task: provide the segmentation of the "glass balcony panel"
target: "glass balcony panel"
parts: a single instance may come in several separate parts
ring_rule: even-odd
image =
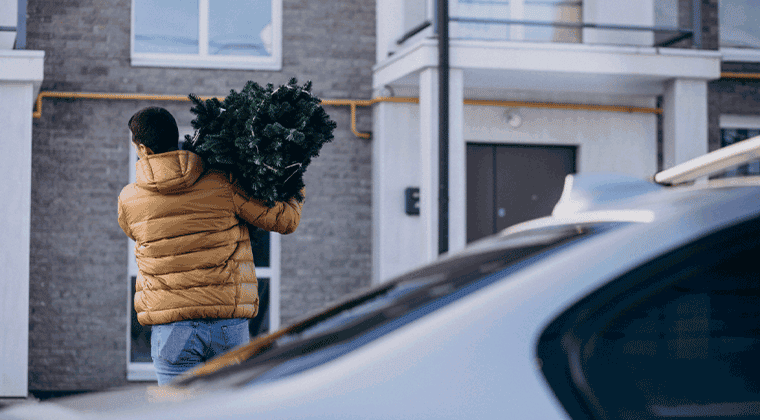
[[[720,46],[731,48],[750,48],[755,49],[760,48],[760,8],[757,7],[757,0],[722,0],[718,2],[720,37]]]
[[[506,0],[459,0],[455,9],[455,16],[464,18],[487,19],[499,19],[503,20],[514,19],[511,15],[510,2]],[[510,40],[510,25],[494,23],[483,23],[455,22],[451,24],[450,36],[453,38],[470,39],[495,40]]]
[[[429,17],[427,7],[427,0],[404,0],[404,31],[405,33],[410,31],[432,18],[432,16]]]
[[[209,1],[209,54],[214,55],[271,56],[272,52],[272,0],[226,0],[224,1]]]
[[[198,1],[178,0],[134,0],[135,14],[134,37],[134,52],[139,53],[161,53],[184,54],[197,54],[199,50],[199,8]]]
[[[580,2],[572,2],[556,0],[545,0],[543,1],[533,1],[525,3],[524,12],[524,20],[530,21],[572,23],[576,24],[581,22],[581,6]],[[563,42],[576,43],[581,41],[581,32],[580,28],[576,28],[557,26],[533,26],[529,25],[525,27],[525,40],[533,41],[554,42]]]

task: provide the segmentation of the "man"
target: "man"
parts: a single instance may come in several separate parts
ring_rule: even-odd
[[[258,200],[248,198],[242,188],[230,181],[229,175],[215,170],[204,170],[203,160],[192,152],[178,149],[179,134],[175,120],[166,109],[150,106],[134,114],[129,121],[133,145],[137,151],[136,182],[125,187],[119,197],[119,224],[126,234],[136,242],[135,251],[139,273],[137,278],[134,304],[139,323],[152,326],[151,353],[160,386],[164,385],[183,372],[249,340],[248,319],[257,315],[259,302],[250,241],[246,222],[263,229],[284,234],[292,233],[299,225],[302,203],[295,201],[276,203],[271,209]]]

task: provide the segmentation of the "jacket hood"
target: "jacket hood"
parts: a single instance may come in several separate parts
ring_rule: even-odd
[[[136,184],[142,188],[163,194],[168,194],[181,191],[193,185],[203,173],[204,169],[202,158],[196,154],[186,150],[179,150],[158,154],[144,156],[136,163]]]

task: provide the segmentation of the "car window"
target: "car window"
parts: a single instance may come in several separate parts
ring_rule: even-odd
[[[468,253],[444,259],[438,263],[404,275],[378,288],[369,291],[343,304],[300,322],[289,328],[288,333],[264,347],[239,365],[223,368],[205,377],[190,377],[175,384],[179,386],[205,381],[230,381],[237,385],[261,383],[294,374],[334,359],[366,344],[392,331],[494,282],[504,279],[512,273],[532,264],[573,243],[623,225],[619,223],[601,223],[581,228],[570,226],[557,227],[552,235],[545,230],[533,238],[523,234],[514,239],[502,238],[493,243],[481,244],[479,253]]]
[[[538,353],[546,378],[572,418],[622,418],[640,419],[663,418],[756,418],[760,416],[760,365],[757,360],[760,349],[760,275],[755,261],[760,252],[760,220],[753,220],[711,235],[651,262],[616,280],[580,302],[547,327],[539,342]]]

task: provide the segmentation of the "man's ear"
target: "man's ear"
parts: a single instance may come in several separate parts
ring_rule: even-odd
[[[139,144],[138,147],[141,153],[146,156],[154,154],[154,152],[148,147],[143,144]]]

